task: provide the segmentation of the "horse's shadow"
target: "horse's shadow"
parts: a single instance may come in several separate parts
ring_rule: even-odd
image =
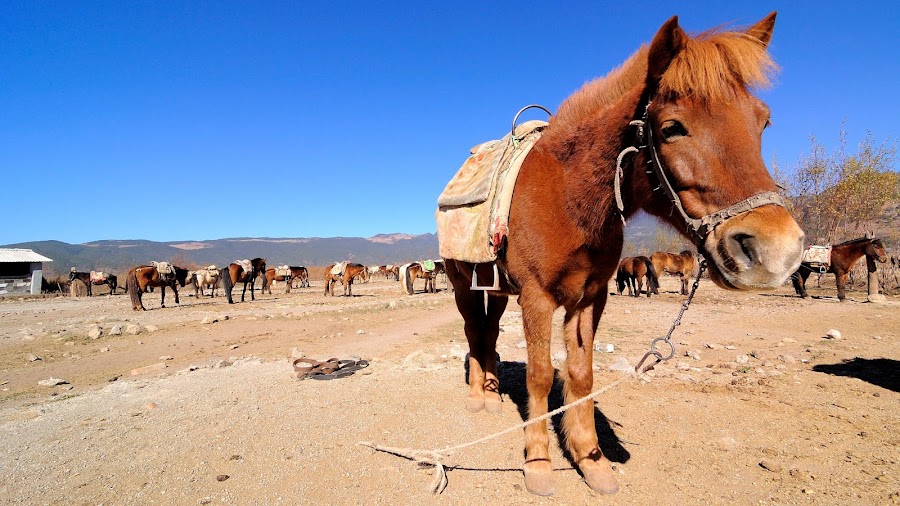
[[[528,404],[528,396],[526,382],[526,364],[521,362],[500,361],[498,367],[498,374],[500,386],[500,394],[507,394],[516,407],[520,417],[525,422],[528,418],[527,408]],[[630,454],[622,445],[613,428],[614,424],[595,406],[594,412],[595,426],[601,451],[611,462],[624,463],[630,459]],[[558,371],[554,371],[554,379],[548,399],[548,410],[552,411],[564,405],[563,383]],[[575,460],[566,447],[565,442],[565,437],[561,430],[555,430],[556,437],[565,457],[574,468],[578,469]],[[563,414],[559,413],[551,418],[554,427],[561,429]],[[465,360],[465,380],[467,384],[469,371],[468,360]]]
[[[820,364],[813,367],[813,371],[839,376],[853,377],[895,392],[900,392],[900,361],[885,358],[869,359],[857,357],[837,364]]]

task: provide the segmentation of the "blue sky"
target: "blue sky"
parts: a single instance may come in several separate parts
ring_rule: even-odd
[[[197,240],[231,237],[321,237],[434,232],[435,199],[475,144],[504,135],[515,112],[524,105],[539,102],[552,110],[585,82],[620,64],[673,13],[689,33],[724,24],[750,25],[774,9],[779,13],[770,50],[782,69],[773,88],[760,93],[772,109],[774,126],[764,135],[763,157],[790,166],[808,151],[810,134],[833,147],[843,118],[853,146],[870,130],[879,141],[896,135],[900,63],[900,9],[888,2],[558,2],[197,2],[53,2],[5,0],[0,6],[0,160],[7,220],[0,229],[0,244],[52,239],[76,243],[104,239]]]

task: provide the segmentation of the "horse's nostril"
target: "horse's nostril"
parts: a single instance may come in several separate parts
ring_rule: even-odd
[[[741,233],[737,233],[732,238],[740,247],[744,255],[748,258],[751,263],[754,262],[753,248],[751,243],[753,236],[747,234]]]

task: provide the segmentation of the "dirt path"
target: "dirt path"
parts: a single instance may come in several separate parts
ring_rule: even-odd
[[[12,504],[379,504],[441,503],[686,504],[900,504],[900,344],[900,301],[869,305],[858,292],[844,305],[827,298],[805,301],[789,296],[787,289],[773,294],[734,294],[704,284],[676,336],[678,356],[652,372],[648,382],[627,381],[598,400],[596,418],[603,451],[616,463],[621,489],[615,497],[594,497],[553,441],[557,496],[544,499],[526,493],[521,474],[522,434],[514,434],[458,454],[445,494],[435,498],[426,493],[432,471],[356,445],[360,440],[395,446],[433,448],[468,441],[522,422],[525,408],[523,340],[518,307],[509,305],[499,342],[504,409],[502,415],[470,414],[463,409],[466,386],[462,358],[467,348],[451,294],[401,296],[395,284],[382,281],[353,288],[359,297],[324,299],[319,287],[230,306],[220,300],[184,298],[181,306],[133,314],[125,297],[0,302],[0,498]],[[664,334],[680,304],[674,279],[663,279],[665,293],[652,299],[611,296],[596,341],[615,349],[595,356],[595,388],[621,377],[608,366],[623,358],[632,363],[643,354],[650,338]],[[332,381],[294,380],[288,358],[294,347],[315,358],[358,356],[371,359],[370,367],[350,377]],[[113,325],[141,324],[140,334],[109,335]],[[36,383],[53,375],[70,383],[47,388]],[[551,349],[558,367],[564,367],[561,341]],[[132,370],[157,364],[165,369],[132,375]],[[822,338],[831,327],[843,332],[840,340]],[[105,332],[95,340],[86,336],[95,323]],[[559,384],[551,397],[551,409],[562,403]],[[148,308],[158,308],[158,299],[150,294]]]

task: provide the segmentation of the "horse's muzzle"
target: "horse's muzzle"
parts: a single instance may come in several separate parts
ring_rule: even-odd
[[[765,205],[729,219],[707,236],[704,246],[712,264],[711,277],[720,287],[732,289],[772,289],[780,287],[799,266],[804,244],[804,233],[785,209],[775,205]]]

